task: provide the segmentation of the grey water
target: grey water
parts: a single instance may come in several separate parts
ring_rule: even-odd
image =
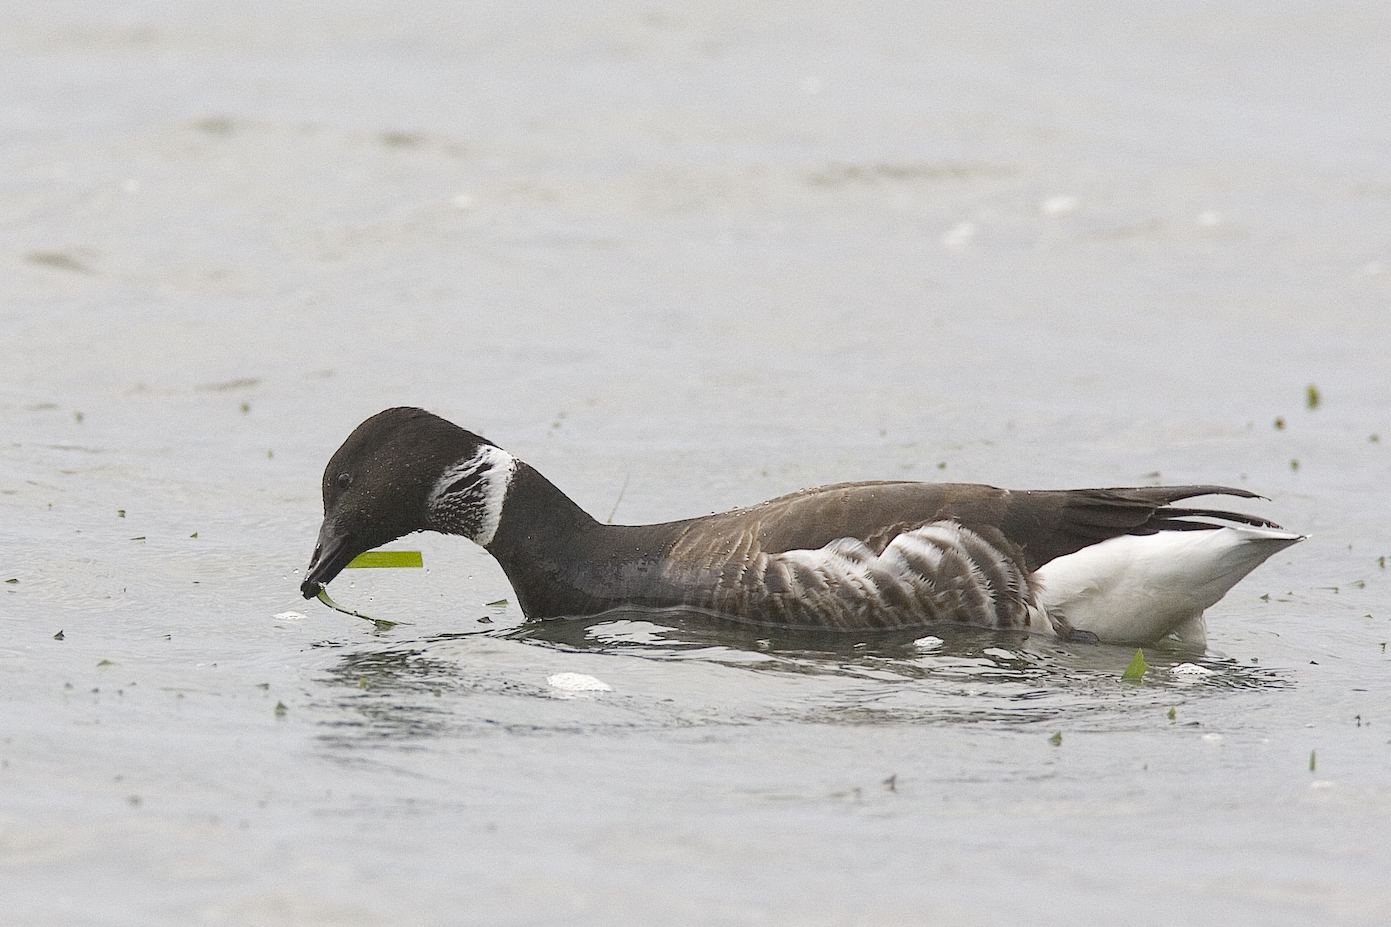
[[[0,923],[34,925],[788,924],[1370,924],[1391,921],[1391,572],[1391,107],[1391,12],[1370,2],[852,3],[233,3],[0,4]],[[1311,537],[1262,566],[1210,611],[1207,653],[1150,648],[1140,684],[1120,681],[1135,651],[949,628],[904,637],[783,637],[638,612],[571,624],[527,625],[497,565],[464,539],[419,535],[392,546],[423,551],[425,570],[351,570],[330,587],[343,605],[403,623],[381,628],[297,595],[318,527],[322,465],[360,419],[393,404],[419,404],[491,439],[539,469],[597,517],[635,523],[711,513],[823,482],[886,478],[975,481],[1021,489],[1221,482],[1269,497],[1246,507]],[[565,688],[564,672],[592,677],[607,688]]]

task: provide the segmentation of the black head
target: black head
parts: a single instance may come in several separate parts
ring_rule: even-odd
[[[461,460],[473,457],[481,447],[494,447],[488,441],[420,408],[398,407],[379,412],[359,425],[331,458],[323,475],[324,518],[314,553],[300,591],[310,599],[359,554],[410,533],[430,527],[428,507],[431,494],[443,473]]]

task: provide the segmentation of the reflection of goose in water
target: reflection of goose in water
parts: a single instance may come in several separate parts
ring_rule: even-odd
[[[705,611],[753,626],[834,631],[904,630],[952,620],[989,628],[1034,630],[1069,638],[1145,642],[1172,635],[1193,644],[1204,641],[1203,612],[1267,557],[1303,538],[1251,515],[1173,505],[1202,494],[1258,498],[1247,491],[1214,485],[1018,492],[981,485],[902,482],[845,483],[797,492],[749,508],[677,522],[639,526],[601,525],[532,468],[491,443],[421,409],[394,407],[362,422],[329,461],[323,480],[325,516],[302,592],[310,598],[358,554],[417,530],[464,535],[487,549],[503,567],[529,619],[595,615],[622,606]]]

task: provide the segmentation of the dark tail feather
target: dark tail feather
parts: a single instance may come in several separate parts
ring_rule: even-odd
[[[1216,485],[1186,485],[1041,492],[1022,494],[1002,527],[1009,536],[1017,539],[1026,552],[1028,568],[1032,571],[1051,560],[1105,540],[1124,535],[1147,535],[1166,530],[1213,530],[1225,523],[1279,529],[1277,524],[1255,516],[1214,509],[1175,507],[1171,503],[1199,496],[1218,495],[1252,499],[1264,498],[1250,491]]]
[[[1146,527],[1152,527],[1156,530],[1198,530],[1219,527],[1211,522],[1197,522],[1184,520],[1191,518],[1202,518],[1242,524],[1264,528],[1283,530],[1282,526],[1269,520],[1247,514],[1220,510],[1164,507],[1157,509],[1154,516]]]
[[[1207,495],[1222,495],[1253,499],[1266,499],[1256,493],[1241,489],[1216,485],[1184,485],[1173,486],[1118,488],[1107,490],[1107,492],[1139,499],[1158,505],[1169,505],[1177,501]]]

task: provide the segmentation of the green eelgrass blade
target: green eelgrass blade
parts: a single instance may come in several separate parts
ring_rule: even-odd
[[[325,587],[321,586],[317,596],[319,600],[331,608],[342,613],[374,622],[379,629],[393,627],[402,623],[383,619],[375,618],[347,608],[337,603],[329,596]]]
[[[1122,674],[1122,681],[1129,682],[1139,683],[1148,669],[1148,665],[1144,658],[1143,649],[1137,649],[1133,659]]]
[[[420,551],[373,550],[365,552],[359,555],[347,564],[346,568],[418,568],[423,567],[423,559]]]

